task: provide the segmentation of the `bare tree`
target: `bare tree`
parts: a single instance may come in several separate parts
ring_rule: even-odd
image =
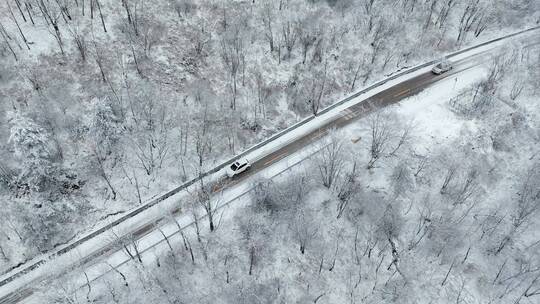
[[[139,246],[139,241],[136,235],[132,233],[125,235],[119,236],[115,231],[111,230],[114,240],[117,244],[119,246],[123,248],[124,252],[130,259],[135,260],[142,264],[142,259],[141,252]]]
[[[382,17],[379,17],[373,29],[372,37],[372,41],[370,44],[372,48],[371,58],[370,60],[371,66],[376,62],[377,58],[384,49],[390,36],[395,30],[393,20],[388,20]]]
[[[271,93],[272,95],[271,86],[267,82],[261,71],[258,68],[254,73],[254,80],[253,89],[254,89],[257,101],[257,104],[255,113],[259,112],[262,113],[263,118],[267,118],[267,112],[268,104],[271,99]]]
[[[86,62],[87,56],[87,45],[85,37],[85,35],[81,33],[79,27],[72,27],[68,25],[68,30],[71,35],[74,42],[81,58],[82,63]]]
[[[428,28],[432,23],[432,17],[434,13],[436,7],[439,1],[431,0],[431,4],[428,7],[428,13],[424,27],[424,31],[428,29]]]
[[[503,238],[499,243],[495,251],[496,255],[500,253],[512,239],[521,227],[535,214],[540,210],[540,164],[534,164],[525,175],[524,180],[521,185],[518,194],[517,204],[515,212],[512,218],[512,225],[509,232]]]
[[[540,273],[536,275],[527,287],[528,288],[524,291],[523,296],[528,297],[539,296],[540,294],[540,287],[538,283],[539,281],[540,283]]]
[[[259,212],[268,213],[271,215],[275,215],[276,213],[281,211],[282,205],[280,205],[281,200],[282,199],[278,198],[279,194],[276,186],[270,178],[270,180],[266,180],[258,180],[254,183],[252,192],[253,208],[255,212]]]
[[[212,152],[212,143],[213,137],[211,131],[211,124],[209,118],[209,112],[208,101],[204,101],[203,107],[202,111],[201,124],[196,130],[193,138],[195,146],[195,150],[197,157],[199,169],[199,172],[202,172],[203,165]]]
[[[100,4],[99,0],[92,0],[90,1],[95,1],[96,4],[100,15],[100,19],[101,21],[102,27],[105,33],[107,33],[107,31],[103,15],[101,8],[101,4]]]
[[[221,41],[221,57],[226,68],[229,73],[230,83],[230,88],[232,97],[231,99],[230,108],[234,110],[236,109],[237,94],[237,82],[238,72],[245,67],[245,54],[244,39],[239,26],[233,26],[224,35]]]
[[[129,25],[131,25],[136,36],[140,35],[139,34],[139,30],[138,25],[139,21],[139,17],[137,9],[138,0],[131,1],[129,0],[122,0],[122,5],[126,13],[127,20]],[[132,8],[134,5],[135,9],[133,11]],[[131,5],[132,2],[135,2],[135,4]]]
[[[449,164],[451,165],[447,167],[442,186],[441,185],[440,193],[443,194],[447,193],[449,189],[450,184],[451,184],[456,176],[457,171],[458,167],[453,164]]]
[[[174,5],[174,7],[177,13],[179,18],[183,18],[186,19],[189,15],[194,13],[197,8],[197,6],[193,0],[175,0]]]
[[[396,54],[395,50],[391,49],[389,49],[384,51],[383,64],[381,68],[382,71],[385,71],[386,68],[391,61],[395,58]]]
[[[361,4],[365,14],[368,18],[368,30],[370,33],[373,28],[373,20],[377,15],[376,11],[378,8],[378,1],[376,0],[363,0]]]
[[[26,1],[24,3],[26,11],[31,21],[32,25],[36,25],[35,24],[33,17],[34,12],[33,7],[28,3],[30,2]]]
[[[329,61],[325,61],[322,70],[318,68],[311,66],[308,69],[307,73],[304,77],[301,84],[300,93],[302,97],[305,101],[311,113],[316,116],[320,110],[323,98],[324,95],[328,94],[327,78],[328,62]]]
[[[402,271],[400,267],[400,258],[398,249],[396,243],[399,238],[401,231],[403,225],[401,216],[398,211],[396,207],[391,204],[387,204],[386,208],[384,212],[383,216],[378,225],[378,230],[382,238],[386,240],[390,246],[391,253],[392,257],[391,263],[388,265],[387,270],[390,270],[393,265],[395,269],[405,280],[406,278],[405,274]]]
[[[97,65],[99,69],[101,77],[103,82],[107,83],[112,89],[112,86],[106,75],[105,70],[105,66],[106,62],[105,61],[105,57],[103,54],[103,50],[101,46],[99,46],[95,39],[95,37],[94,36],[92,41],[94,46],[94,58]]]
[[[103,152],[101,147],[93,146],[91,148],[92,152],[91,154],[93,159],[97,166],[93,167],[97,170],[98,176],[100,176],[106,184],[111,192],[113,201],[117,196],[117,192],[115,188],[112,183],[111,177],[108,169],[106,163],[109,157],[106,153]]]
[[[204,56],[209,45],[211,40],[211,34],[207,31],[206,26],[203,22],[201,22],[192,30],[193,34],[191,37],[192,44],[192,48],[196,58],[200,59],[203,55]]]
[[[6,254],[6,253],[3,248],[2,246],[4,245],[0,245],[0,260],[2,263],[6,263],[7,261],[9,264],[9,259]]]
[[[448,278],[451,272],[455,265],[455,259],[454,259],[451,264],[442,282],[441,281],[441,286],[444,286],[447,281]]]
[[[274,10],[273,1],[265,1],[261,9],[261,17],[264,27],[265,34],[265,38],[268,42],[271,54],[273,53],[275,48],[274,27],[274,23],[275,15]]]
[[[429,157],[423,155],[419,155],[417,156],[418,160],[418,164],[415,170],[414,175],[415,178],[421,178],[422,176],[421,174],[428,165],[429,161]]]
[[[299,209],[293,221],[290,225],[290,229],[292,230],[294,238],[298,243],[301,254],[304,254],[306,250],[311,244],[316,237],[319,232],[319,227],[315,220],[315,216],[314,212],[308,209]]]
[[[383,114],[379,112],[369,118],[369,123],[371,139],[370,152],[370,159],[367,166],[368,169],[372,169],[377,161],[385,153],[387,149],[392,136],[390,124],[388,121],[388,116]]]
[[[349,91],[352,92],[354,91],[356,87],[356,83],[360,76],[360,71],[365,68],[365,60],[363,57],[362,60],[358,60],[358,63],[355,70],[354,69],[353,79],[352,79]]]
[[[466,39],[467,33],[473,30],[476,37],[477,37],[487,28],[487,23],[486,12],[488,8],[482,7],[480,0],[469,0],[464,9],[459,22],[457,42],[459,44],[463,43]]]
[[[217,208],[219,204],[216,196],[212,197],[212,188],[211,184],[206,184],[202,177],[198,184],[195,195],[195,199],[199,206],[201,206],[204,210],[207,218],[210,231],[212,232],[216,229],[215,220],[215,216],[217,212]],[[214,198],[214,202],[212,201]]]
[[[294,51],[294,46],[295,46],[298,39],[298,33],[297,28],[291,21],[287,20],[282,26],[282,37],[281,41],[283,42],[283,45],[287,51],[286,56],[287,59],[290,59],[293,49]]]
[[[255,267],[260,264],[265,255],[267,255],[271,245],[270,240],[272,233],[270,224],[266,220],[263,213],[255,214],[248,210],[246,210],[247,214],[245,213],[241,216],[239,216],[237,221],[242,237],[243,242],[247,252],[249,262],[248,275],[252,275]]]
[[[21,4],[19,0],[15,0],[15,3],[20,14],[24,21],[25,22],[27,22],[27,20],[21,8]]]
[[[140,20],[137,31],[139,34],[140,41],[146,57],[149,57],[151,51],[163,38],[166,34],[167,29],[166,26],[159,21],[149,17],[144,18]]]
[[[10,15],[13,21],[17,27],[20,35],[24,42],[28,50],[30,50],[30,47],[26,37],[22,31],[21,27],[14,14],[10,4],[9,5],[9,1],[6,1]],[[21,13],[22,15],[22,12]],[[26,20],[25,21],[26,23]]]
[[[111,270],[118,274],[122,279],[124,283],[124,286],[128,287],[129,285],[129,284],[126,277],[118,268],[113,266],[109,263],[108,262],[106,263],[111,269]]]
[[[128,179],[129,183],[133,186],[135,191],[137,200],[140,206],[142,203],[141,186],[138,178],[137,175],[133,169],[131,175],[128,173],[124,166],[124,164],[122,164],[122,170],[124,174],[124,176]]]
[[[309,189],[309,181],[307,177],[303,175],[296,175],[291,177],[288,182],[280,188],[279,195],[280,200],[288,205],[284,208],[291,209],[294,211],[302,208],[304,201]]]
[[[406,162],[400,162],[394,169],[391,176],[391,182],[393,190],[393,194],[395,198],[406,195],[407,191],[412,190],[413,183],[412,176],[409,166]]]
[[[129,137],[134,154],[140,165],[147,175],[152,175],[157,169],[161,169],[162,165],[169,153],[169,136],[170,122],[168,110],[157,102],[156,96],[151,96],[155,92],[151,87],[145,89],[150,92],[144,92],[142,97],[137,99],[133,107],[133,115],[134,124],[132,130],[132,136]]]
[[[345,163],[344,157],[343,142],[338,132],[332,131],[328,137],[328,142],[323,142],[321,148],[314,158],[322,183],[327,188],[331,188],[341,174]]]
[[[500,83],[508,69],[516,59],[516,57],[503,55],[497,55],[492,61],[487,77],[478,82],[474,85],[473,89],[453,99],[451,103],[457,113],[467,116],[477,116],[485,114],[489,110],[491,109],[496,99],[496,94]]]
[[[478,184],[478,177],[479,173],[476,168],[471,168],[467,173],[461,185],[456,190],[454,194],[454,205],[458,205],[466,203],[478,190],[479,185]]]
[[[357,170],[356,162],[354,162],[351,170],[345,174],[339,184],[335,186],[337,197],[339,200],[337,207],[337,218],[340,218],[343,214],[351,200],[358,196],[359,192],[361,191],[360,187],[360,183],[358,179],[359,174]]]
[[[314,20],[313,16],[307,16],[298,26],[298,39],[300,42],[302,49],[302,63],[305,64],[306,62],[307,54],[310,48],[317,40],[318,33],[316,31],[312,22]]]
[[[2,37],[4,41],[4,42],[12,54],[15,59],[15,61],[18,61],[18,59],[17,55],[11,45],[9,41],[11,38],[5,29],[5,28],[1,22],[0,23],[0,34]]]
[[[406,123],[406,124],[402,126],[402,130],[397,143],[396,145],[389,154],[391,156],[395,156],[398,151],[406,144],[407,144],[411,137],[412,125],[412,123]]]
[[[53,8],[42,0],[39,0],[39,2],[36,1],[39,8],[42,13],[43,18],[45,19],[46,23],[52,27],[52,32],[49,28],[49,31],[55,38],[63,56],[64,54],[64,44],[63,40],[59,26],[59,22],[60,16],[63,16],[62,13]]]
[[[442,7],[434,24],[438,24],[439,29],[446,28],[446,23],[448,19],[448,17],[455,6],[456,6],[457,2],[456,0],[444,0]]]
[[[521,94],[525,86],[524,83],[525,82],[521,79],[517,79],[513,82],[512,87],[509,95],[511,99],[512,100],[516,100]]]

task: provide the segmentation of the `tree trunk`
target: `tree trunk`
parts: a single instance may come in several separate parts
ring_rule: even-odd
[[[9,6],[9,2],[6,2],[8,6],[9,11],[12,18],[17,27],[20,34],[24,42],[27,47],[28,50],[30,50],[30,48],[27,40],[21,29],[19,24],[14,15],[10,5]]]
[[[97,5],[100,16],[101,21],[102,25],[103,28],[105,33],[107,33],[107,31],[104,20],[102,12],[101,7],[99,0],[95,0]]]
[[[252,275],[252,272],[254,264],[255,252],[255,248],[252,246],[250,249],[250,260],[249,275]]]

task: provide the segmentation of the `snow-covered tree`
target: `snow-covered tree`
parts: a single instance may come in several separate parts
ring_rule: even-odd
[[[54,148],[50,134],[34,120],[19,113],[15,113],[10,121],[11,124],[9,141],[13,146],[15,154],[20,160],[20,170],[17,187],[24,192],[33,191],[39,192],[47,189],[55,183],[58,175],[59,168],[56,160],[57,156],[57,152]]]
[[[89,129],[89,133],[95,145],[99,147],[108,154],[112,152],[119,140],[124,130],[122,123],[121,116],[110,101],[109,99],[95,99],[91,102],[93,106]]]
[[[121,114],[108,99],[94,99],[92,102],[93,108],[91,109],[90,120],[88,130],[89,135],[88,140],[88,147],[91,161],[96,174],[106,183],[112,195],[112,200],[116,199],[117,191],[114,187],[111,178],[110,167],[114,167],[116,161],[121,153],[118,149],[119,142],[124,131]]]

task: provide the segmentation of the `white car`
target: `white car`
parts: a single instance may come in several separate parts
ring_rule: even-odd
[[[440,75],[446,72],[451,70],[453,67],[452,63],[450,61],[446,60],[442,60],[432,68],[432,73],[437,74],[435,75]]]
[[[232,178],[233,177],[249,169],[251,166],[248,160],[246,159],[239,159],[232,164],[228,166],[226,172],[228,177]]]

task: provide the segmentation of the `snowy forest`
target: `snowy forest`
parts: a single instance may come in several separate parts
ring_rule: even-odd
[[[2,274],[41,254],[46,253],[209,169],[234,155],[374,82],[421,63],[441,58],[446,53],[540,24],[540,1],[528,0],[9,0],[0,2],[0,268]],[[424,107],[407,105],[416,99],[372,113],[344,130],[333,130],[310,159],[271,180],[256,180],[245,204],[209,228],[206,219],[183,232],[180,239],[167,241],[167,250],[148,258],[124,246],[134,263],[82,288],[75,283],[78,269],[43,286],[41,300],[49,303],[538,303],[540,297],[540,51],[539,42],[525,50],[519,46],[507,48],[488,62],[482,76],[456,90],[456,96],[418,96],[443,119],[427,119]],[[456,88],[457,78],[444,84]]]
[[[346,129],[333,131],[308,160],[269,179],[257,179],[243,205],[227,213],[214,230],[208,229],[209,220],[203,219],[175,236],[165,237],[162,248],[140,253],[136,242],[124,243],[123,251],[133,262],[113,270],[100,280],[78,284],[85,271],[76,266],[71,273],[42,288],[41,295],[53,303],[281,303],[536,303],[540,297],[540,216],[540,134],[539,79],[540,52],[536,51],[513,51],[496,57],[479,79],[456,90],[456,96],[434,102],[435,92],[454,80],[408,100],[404,104],[375,113]],[[418,111],[424,111],[433,117],[419,118]],[[445,122],[434,122],[437,117],[447,117]]]

